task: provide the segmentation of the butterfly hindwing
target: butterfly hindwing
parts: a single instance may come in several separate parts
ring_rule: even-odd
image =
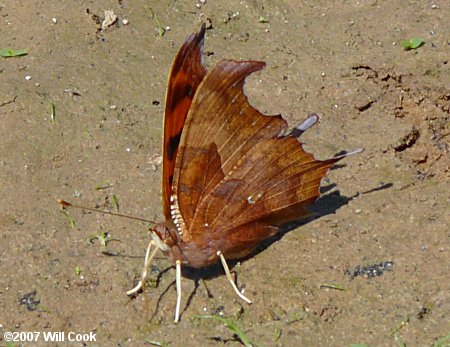
[[[183,241],[206,242],[205,235],[209,239],[222,240],[225,248],[228,240],[235,240],[233,255],[239,252],[238,243],[256,243],[276,232],[278,224],[297,219],[307,214],[305,207],[319,196],[319,185],[328,168],[337,160],[319,161],[304,151],[295,136],[286,136],[287,123],[279,116],[265,116],[250,105],[243,91],[244,80],[248,75],[263,68],[265,63],[254,61],[222,61],[209,72],[200,86],[189,111],[182,137],[175,170],[174,186],[184,225]],[[228,249],[222,249],[225,255]]]

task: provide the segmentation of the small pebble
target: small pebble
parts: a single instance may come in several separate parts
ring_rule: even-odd
[[[31,80],[31,76],[27,75],[26,74],[25,78],[27,81]]]
[[[57,23],[57,20],[54,16],[52,19],[52,23],[55,24]]]
[[[126,19],[123,19],[122,22],[123,25],[128,25],[129,23],[130,22]]]
[[[126,148],[127,153],[128,152],[131,152],[131,149],[130,148]]]
[[[360,214],[362,211],[362,209],[357,209],[353,212],[355,212],[355,214]]]

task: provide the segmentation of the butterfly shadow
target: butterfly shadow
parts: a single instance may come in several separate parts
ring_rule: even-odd
[[[394,185],[391,183],[383,183],[378,187],[374,188],[364,192],[359,193],[359,192],[352,196],[348,197],[341,195],[339,190],[332,191],[336,186],[334,183],[320,188],[321,196],[312,204],[308,208],[312,213],[312,215],[298,220],[299,221],[290,222],[281,226],[279,232],[275,235],[261,242],[259,246],[244,260],[251,258],[268,248],[274,243],[280,240],[289,232],[315,220],[331,214],[335,214],[337,210],[346,205],[352,200],[361,195],[390,188]],[[334,165],[332,169],[335,169],[337,165]]]
[[[205,289],[208,300],[214,297],[208,288],[205,279],[210,279],[222,275],[223,271],[220,264],[216,263],[204,268],[198,269],[187,266],[183,266],[183,278],[187,278],[194,281],[194,288],[187,298],[186,303],[180,313],[180,317],[187,310],[200,287],[201,283]],[[153,313],[150,318],[150,322],[155,318],[157,313],[159,310],[162,300],[171,288],[175,289],[175,280],[172,280],[158,296]],[[155,283],[155,287],[158,288],[163,276],[170,271],[175,269],[175,266],[171,265],[158,272]]]
[[[182,271],[182,276],[193,281],[194,283],[194,287],[187,298],[183,308],[181,309],[180,318],[186,310],[190,307],[191,303],[201,286],[205,289],[206,295],[209,300],[215,297],[209,289],[205,280],[207,280],[224,275],[223,269],[220,263],[216,263],[200,269],[194,268],[184,265]],[[151,316],[150,317],[150,322],[154,319],[161,305],[163,299],[170,290],[175,288],[175,280],[170,282],[158,296],[155,307]],[[174,266],[169,266],[158,273],[155,283],[155,287],[158,288],[163,277],[168,271],[174,270]],[[230,261],[230,265],[232,266],[236,265],[236,261]],[[237,275],[236,271],[230,271],[234,274],[236,282]]]

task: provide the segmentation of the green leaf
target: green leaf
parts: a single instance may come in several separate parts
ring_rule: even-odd
[[[28,54],[26,50],[21,49],[17,50],[9,49],[1,49],[0,52],[0,56],[7,58],[20,56],[24,56]]]
[[[101,232],[101,233],[89,236],[88,243],[93,244],[93,241],[98,240],[103,247],[106,247],[108,242],[109,240],[110,242],[110,237],[108,232]]]
[[[426,42],[420,38],[412,38],[411,40],[410,38],[411,48],[414,49],[419,48],[421,46]]]
[[[406,40],[402,40],[401,43],[402,47],[406,50],[416,49],[422,46],[425,42],[423,39],[419,38],[413,38]]]

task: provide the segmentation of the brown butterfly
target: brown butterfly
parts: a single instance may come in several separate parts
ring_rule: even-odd
[[[288,133],[287,123],[280,115],[272,116],[263,115],[250,105],[243,91],[246,76],[265,67],[265,62],[223,60],[208,72],[202,62],[202,53],[205,30],[204,24],[197,33],[189,35],[177,55],[169,75],[164,124],[163,154],[162,202],[165,221],[152,229],[153,238],[147,250],[144,269],[140,283],[127,294],[136,293],[144,284],[147,268],[159,249],[176,264],[176,279],[177,299],[175,322],[179,321],[181,298],[181,263],[196,268],[205,267],[220,260],[227,276],[236,293],[246,302],[251,303],[237,288],[231,276],[225,259],[241,258],[250,254],[261,241],[277,233],[280,226],[290,221],[298,220],[310,214],[306,207],[318,198],[320,182],[330,167],[339,160],[360,150],[355,151],[323,161],[316,160],[312,155],[304,151],[297,137],[318,121],[318,116],[312,114],[299,126]]]

